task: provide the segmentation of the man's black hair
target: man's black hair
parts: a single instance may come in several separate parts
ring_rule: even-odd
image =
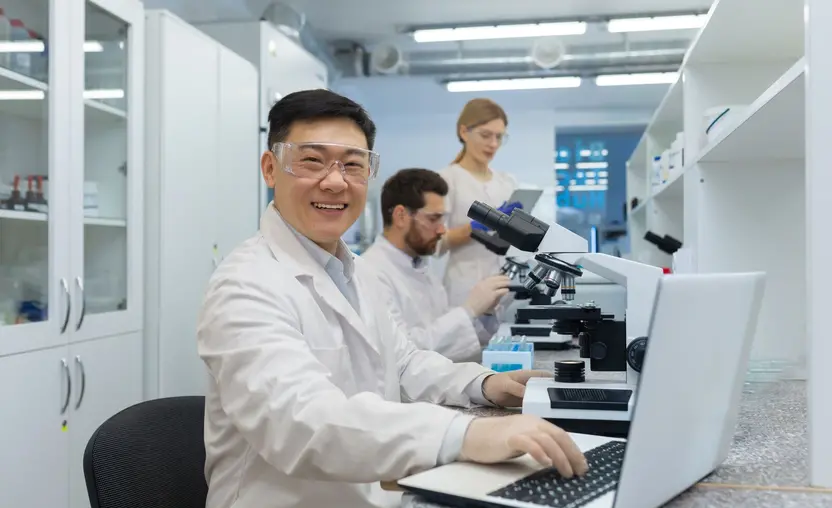
[[[440,174],[427,169],[417,168],[401,169],[384,183],[381,193],[381,209],[384,228],[392,225],[392,214],[395,207],[401,205],[413,211],[417,210],[425,206],[424,193],[434,193],[443,197],[448,194],[448,184]]]
[[[288,137],[293,124],[298,121],[307,121],[323,119],[345,118],[353,121],[365,133],[368,149],[373,149],[376,133],[376,127],[363,107],[350,99],[325,89],[316,89],[296,92],[287,95],[273,105],[268,115],[269,125],[268,144],[267,149],[271,149],[275,143],[283,141]]]

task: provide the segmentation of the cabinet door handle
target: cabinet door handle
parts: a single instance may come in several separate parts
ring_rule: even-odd
[[[80,330],[84,320],[85,316],[85,311],[86,307],[85,302],[85,297],[83,280],[79,275],[75,280],[77,286],[80,292],[81,312],[78,321],[76,325],[76,331]]]
[[[66,331],[70,319],[71,311],[71,296],[68,283],[65,278],[61,278],[60,282],[65,295],[66,301],[66,308],[64,321],[61,327],[60,333],[62,334]]]
[[[81,377],[80,382],[80,392],[77,400],[75,406],[75,410],[78,410],[80,407],[84,398],[85,392],[86,378],[84,364],[79,354],[75,358],[75,362],[79,369]]]
[[[66,393],[60,414],[63,415],[65,414],[70,402],[70,398],[72,386],[71,381],[70,370],[66,359],[61,359],[61,365],[66,379],[67,387]]]

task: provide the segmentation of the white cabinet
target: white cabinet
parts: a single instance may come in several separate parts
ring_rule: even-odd
[[[142,136],[143,100],[142,85],[142,7],[136,0],[89,0],[85,2],[51,2],[47,0],[10,0],[4,3],[5,13],[27,27],[13,43],[21,49],[0,58],[0,268],[0,356],[139,330],[142,324]]]
[[[100,339],[0,358],[0,382],[6,389],[0,391],[0,403],[9,411],[4,411],[0,431],[0,506],[23,506],[85,508],[89,506],[82,464],[84,450],[91,435],[105,420],[119,411],[142,400],[142,364],[136,360],[142,354],[141,333],[135,332],[120,336]]]
[[[142,380],[141,332],[143,312],[143,85],[144,20],[142,4],[135,0],[4,0],[4,15],[25,29],[14,30],[0,55],[0,375],[3,416],[0,423],[0,506],[86,507],[86,492],[80,456],[95,427],[118,410],[141,400]]]
[[[120,411],[142,401],[142,363],[136,360],[142,357],[142,332],[134,332],[124,335],[74,344],[70,347],[68,359],[72,375],[72,391],[70,400],[68,429],[70,438],[69,461],[70,495],[70,508],[90,508],[82,465],[84,452],[91,436],[102,423]]]
[[[147,230],[146,359],[145,395],[150,398],[204,393],[208,373],[197,354],[196,341],[197,316],[207,282],[215,267],[224,255],[257,230],[259,213],[256,199],[260,178],[258,152],[258,75],[254,66],[203,33],[166,11],[147,11],[147,171],[146,194]]]
[[[68,419],[70,398],[69,387],[70,380],[68,347],[64,346],[31,353],[0,358],[0,404],[4,408],[0,432],[0,507],[56,507],[67,506],[66,499],[69,489],[69,433],[64,431],[63,423]]]
[[[328,87],[328,71],[326,65],[305,49],[296,41],[286,36],[267,21],[241,21],[208,23],[197,25],[200,29],[255,65],[259,72],[259,118],[261,129],[258,151],[266,150],[269,111],[273,104],[285,95],[298,91]],[[260,185],[260,211],[271,199],[269,189],[261,181]]]

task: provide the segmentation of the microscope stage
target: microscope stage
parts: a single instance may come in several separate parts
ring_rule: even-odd
[[[628,431],[635,399],[635,393],[632,386],[619,382],[591,381],[580,383],[558,383],[550,378],[533,378],[528,381],[522,407],[523,414],[532,414],[550,421],[567,431],[618,437],[625,436]],[[574,390],[600,390],[605,392],[599,393],[586,392],[577,400],[569,395],[575,395]],[[550,388],[555,390],[560,389],[565,391],[554,397],[550,396]],[[630,391],[629,399],[624,406],[627,395]],[[553,405],[561,406],[553,409]]]

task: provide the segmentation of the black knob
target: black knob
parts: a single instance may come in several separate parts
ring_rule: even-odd
[[[636,372],[640,372],[643,368],[645,355],[646,355],[648,337],[638,337],[629,344],[627,348],[627,364]]]
[[[590,345],[590,358],[594,360],[602,360],[606,358],[607,354],[607,347],[605,343],[599,342],[595,342]]]
[[[582,358],[590,358],[590,335],[585,332],[581,332],[578,334],[579,348],[580,348],[579,355]]]

